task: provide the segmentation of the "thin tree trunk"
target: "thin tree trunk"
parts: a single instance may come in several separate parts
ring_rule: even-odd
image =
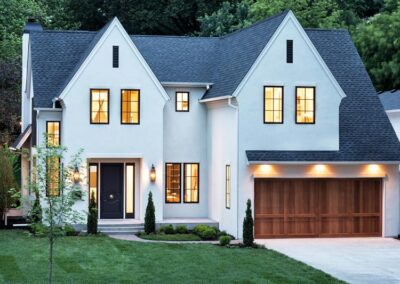
[[[53,220],[52,203],[50,200],[49,205],[50,223],[49,242],[49,254],[48,273],[48,283],[50,284],[52,283],[52,279],[53,261]]]

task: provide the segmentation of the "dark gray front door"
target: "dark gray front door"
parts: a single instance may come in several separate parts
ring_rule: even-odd
[[[101,177],[100,182],[101,192],[100,197],[101,201],[100,206],[100,218],[105,219],[114,219],[123,218],[123,164],[115,163],[111,164],[107,164],[101,163]]]

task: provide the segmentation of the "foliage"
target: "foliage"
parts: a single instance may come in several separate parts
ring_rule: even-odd
[[[36,223],[31,223],[30,226],[30,232],[37,237],[44,237],[46,236],[48,232],[48,228],[40,222]]]
[[[246,1],[234,3],[226,2],[222,4],[221,8],[214,12],[210,15],[206,14],[198,19],[201,24],[200,29],[202,30],[198,33],[202,36],[220,36],[233,31],[247,26],[252,23],[250,19],[249,20],[250,4],[251,4],[250,0],[246,0]]]
[[[144,227],[146,234],[155,233],[155,209],[152,197],[152,193],[150,192],[149,191],[148,198],[148,203],[146,208],[145,217],[145,222]]]
[[[180,225],[176,226],[176,233],[181,234],[186,234],[188,233],[188,229],[186,225]]]
[[[18,184],[15,178],[14,171],[14,165],[19,157],[18,155],[14,153],[5,145],[4,147],[0,146],[0,222],[4,220],[4,215],[9,207],[14,203],[10,191],[12,189],[18,189]]]
[[[197,235],[203,239],[204,240],[213,240],[217,238],[217,229],[214,227],[201,224],[197,225],[193,228],[193,233]]]
[[[355,31],[353,31],[353,38],[368,71],[373,81],[376,88],[380,90],[384,90],[400,88],[400,10],[398,7],[398,10],[391,13],[381,13],[358,25]]]
[[[247,204],[246,215],[243,222],[243,243],[244,245],[249,247],[253,246],[254,241],[253,228],[253,220],[251,206],[251,202],[249,198],[247,201]]]
[[[33,203],[32,207],[30,211],[29,217],[29,221],[33,224],[41,224],[42,222],[42,208],[40,202],[40,195],[35,185],[34,191],[35,199]]]
[[[67,225],[64,226],[64,231],[66,236],[77,236],[78,234],[78,233],[73,226],[67,224]]]
[[[96,205],[95,196],[93,191],[90,197],[89,208],[87,223],[87,233],[90,234],[97,234],[98,232],[98,211]]]
[[[163,231],[164,231],[165,234],[174,234],[175,232],[174,228],[172,224],[168,224],[170,225],[165,226]]]
[[[226,236],[220,236],[219,240],[219,244],[222,246],[226,246],[230,244],[231,238],[232,237],[228,236],[224,235]]]
[[[143,233],[139,235],[140,238],[148,240],[159,241],[201,241],[201,239],[199,236],[192,234],[162,234],[147,234]]]

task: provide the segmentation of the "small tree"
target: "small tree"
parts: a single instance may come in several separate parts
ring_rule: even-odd
[[[152,197],[152,194],[153,193],[149,192],[148,199],[148,203],[146,208],[144,229],[146,234],[155,233],[155,209]]]
[[[246,215],[243,222],[243,241],[244,245],[249,247],[253,246],[254,241],[253,228],[253,220],[251,206],[251,202],[249,198],[247,201],[247,204]]]
[[[93,191],[90,197],[89,208],[87,223],[87,230],[88,234],[97,234],[98,224],[98,211],[96,207],[95,195]]]

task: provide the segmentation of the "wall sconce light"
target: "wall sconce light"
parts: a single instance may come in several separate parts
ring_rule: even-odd
[[[75,184],[76,182],[76,184],[80,182],[80,174],[79,170],[77,166],[75,166],[73,174],[73,180]]]
[[[155,182],[156,180],[156,171],[153,163],[150,170],[150,180],[151,182]]]

